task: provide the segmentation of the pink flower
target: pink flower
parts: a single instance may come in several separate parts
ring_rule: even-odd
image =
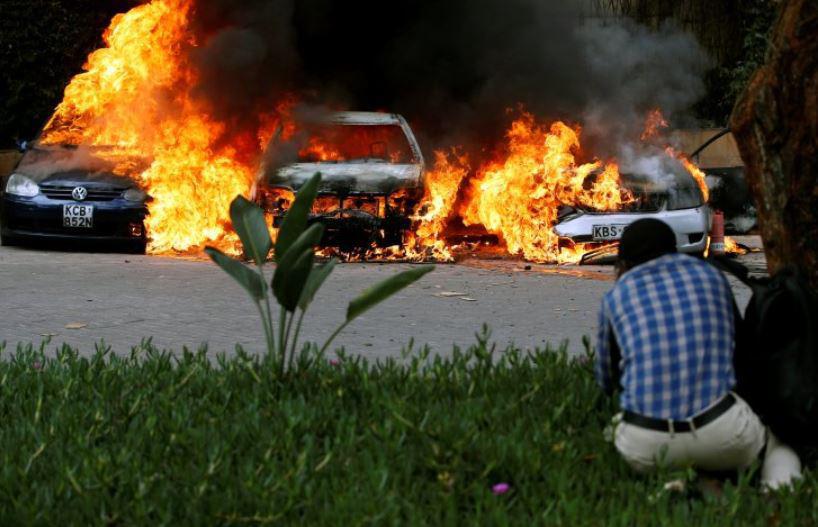
[[[42,365],[39,361],[35,361],[32,365],[33,369],[36,370],[41,370],[42,366]]]
[[[496,484],[492,487],[492,491],[494,495],[502,495],[508,492],[511,488],[508,483],[501,482]]]
[[[331,359],[329,362],[330,365],[336,367],[337,367],[340,365],[340,361],[337,359]]]

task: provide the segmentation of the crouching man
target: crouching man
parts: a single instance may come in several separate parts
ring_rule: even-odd
[[[735,384],[733,361],[735,334],[732,291],[724,276],[705,261],[676,252],[675,234],[666,223],[653,219],[645,219],[632,223],[624,232],[620,243],[617,284],[604,297],[600,314],[596,370],[598,381],[608,395],[619,389],[622,414],[615,417],[614,441],[616,448],[630,466],[643,473],[660,465],[696,468],[709,471],[728,471],[745,468],[758,457],[765,445],[767,433],[765,427],[746,402],[731,391]],[[762,479],[769,475],[771,485],[787,483],[800,467],[782,470],[763,467]]]

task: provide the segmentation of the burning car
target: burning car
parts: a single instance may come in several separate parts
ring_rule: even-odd
[[[707,235],[710,223],[710,212],[699,185],[689,173],[679,170],[660,179],[637,173],[624,173],[620,175],[622,187],[629,191],[634,198],[616,211],[600,211],[574,206],[562,206],[558,213],[558,220],[553,230],[560,238],[560,243],[569,246],[581,243],[607,243],[620,239],[626,226],[639,219],[649,217],[661,220],[668,224],[676,234],[677,248],[680,252],[698,255],[704,254],[707,244]]]
[[[396,114],[372,112],[333,112],[307,127],[306,132],[298,142],[294,162],[263,162],[255,197],[262,207],[273,216],[273,225],[278,226],[293,200],[296,192],[317,172],[322,173],[322,182],[309,221],[324,223],[325,233],[321,245],[348,250],[376,246],[385,247],[402,244],[405,233],[411,226],[411,216],[423,194],[424,176],[424,160],[416,138],[404,118]]]
[[[56,146],[37,145],[27,150],[15,170],[4,181],[2,199],[0,203],[0,240],[4,246],[24,241],[39,240],[112,242],[123,245],[131,252],[145,253],[147,241],[144,219],[147,213],[146,193],[137,187],[132,179],[120,174],[111,163],[94,156],[91,152],[71,146]]]

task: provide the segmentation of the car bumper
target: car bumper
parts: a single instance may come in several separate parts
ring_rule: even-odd
[[[21,198],[4,194],[0,202],[0,234],[5,237],[26,239],[83,240],[92,241],[129,241],[138,242],[147,240],[143,221],[148,212],[144,204],[130,202],[120,199],[109,201],[89,201],[83,203],[94,207],[93,227],[89,228],[71,228],[62,226],[64,205],[78,203],[73,201],[53,200],[40,195],[32,198]]]
[[[686,209],[674,211],[664,211],[653,213],[617,213],[607,214],[585,213],[573,218],[568,219],[556,225],[553,230],[560,238],[567,239],[574,243],[595,242],[592,234],[594,225],[628,225],[640,219],[653,218],[663,221],[669,225],[675,233],[678,251],[691,254],[704,252],[707,245],[707,235],[710,224],[710,212],[706,206],[693,209]]]

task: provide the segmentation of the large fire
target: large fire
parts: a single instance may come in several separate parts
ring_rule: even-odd
[[[632,197],[620,187],[618,168],[614,161],[577,164],[574,154],[580,149],[579,128],[572,128],[561,122],[556,122],[549,127],[538,124],[532,115],[526,113],[513,123],[507,135],[507,151],[501,159],[492,161],[480,167],[469,185],[467,199],[460,211],[467,225],[480,224],[488,230],[501,236],[511,254],[518,254],[532,261],[574,261],[583,251],[560,249],[557,235],[551,229],[556,222],[558,208],[562,205],[579,205],[591,207],[597,210],[616,210]],[[604,169],[590,188],[584,188],[586,178],[596,169]]]
[[[151,252],[188,251],[208,243],[230,248],[236,243],[230,231],[228,212],[230,202],[235,195],[248,193],[254,178],[253,166],[236,146],[219,142],[224,133],[224,124],[210,118],[207,106],[192,95],[191,90],[196,81],[196,71],[187,61],[183,48],[195,45],[189,29],[191,0],[154,0],[115,17],[104,36],[106,46],[89,55],[84,72],[75,77],[65,90],[65,96],[45,128],[41,141],[46,144],[68,144],[106,147],[95,154],[120,159],[131,156],[149,160],[148,168],[136,176],[152,197],[147,222]]]
[[[199,44],[189,26],[193,0],[153,0],[115,17],[104,36],[106,46],[90,54],[83,71],[67,86],[64,97],[42,134],[44,144],[67,144],[100,147],[97,154],[119,162],[122,174],[134,168],[123,159],[140,159],[148,168],[132,175],[151,196],[147,225],[152,253],[195,251],[208,244],[235,251],[237,241],[228,218],[229,203],[236,194],[250,195],[263,149],[272,141],[291,138],[297,131],[291,115],[295,97],[280,101],[271,112],[259,116],[256,130],[229,131],[226,124],[213,117],[207,102],[196,96],[197,71],[188,51]],[[415,259],[452,259],[445,235],[451,218],[458,217],[465,226],[478,226],[499,239],[509,254],[540,262],[576,262],[591,246],[562,247],[553,231],[559,206],[572,205],[615,211],[634,198],[621,187],[617,161],[610,159],[579,163],[581,128],[558,122],[548,125],[522,110],[507,132],[503,143],[493,150],[497,155],[474,163],[458,148],[438,151],[425,177],[425,195],[413,218],[416,225],[403,249],[380,250],[377,255]],[[338,160],[355,145],[339,148],[324,138],[312,137],[298,155],[316,160]],[[651,139],[659,128],[668,125],[656,110],[649,115],[642,140]],[[667,153],[681,160],[707,192],[702,173],[689,160],[668,149]]]

